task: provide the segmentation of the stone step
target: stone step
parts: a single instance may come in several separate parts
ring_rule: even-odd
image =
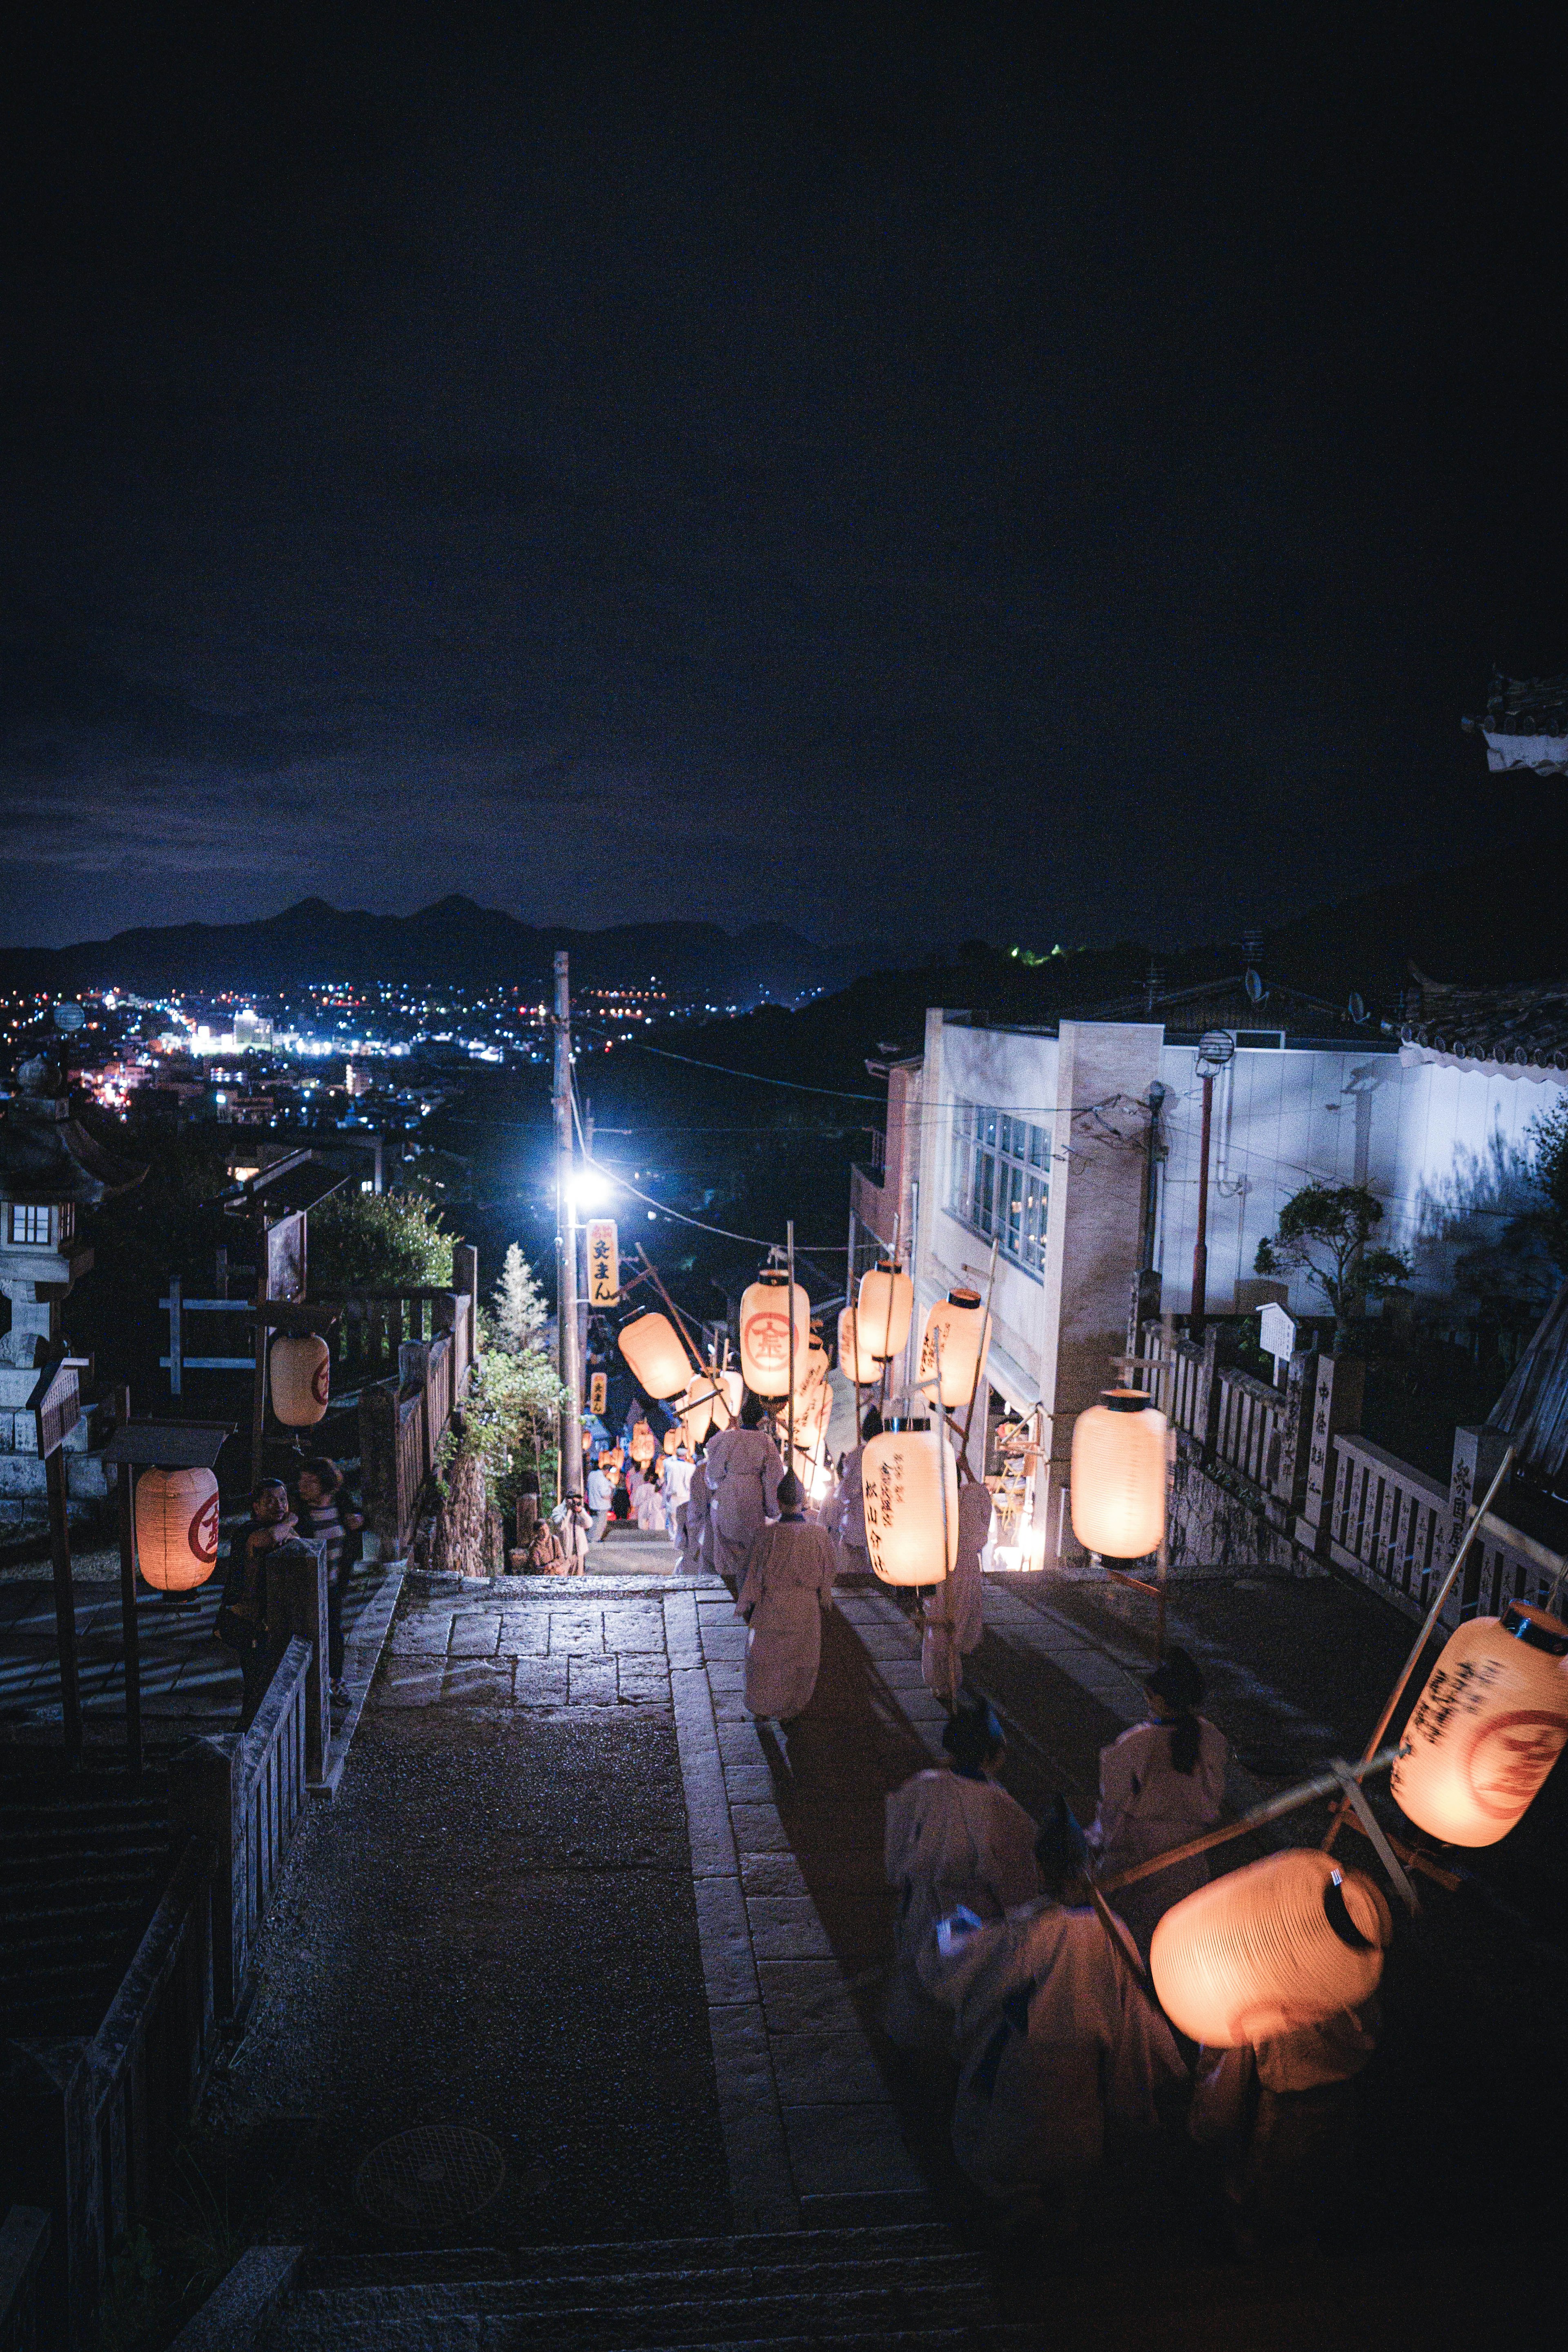
[[[0,1913],[0,1967],[25,1963],[32,1953],[47,1953],[59,1943],[122,1935],[127,1922],[147,1914],[154,1880],[140,1877],[119,1889],[88,1882],[77,1887],[40,1888],[31,1900],[9,1896]]]
[[[144,1845],[130,1844],[110,1848],[55,1848],[25,1859],[0,1849],[0,1890],[5,1890],[6,1908],[26,1892],[46,1890],[68,1900],[68,1890],[77,1886],[111,1897],[119,1887],[143,1886],[169,1875],[172,1851],[166,1839]]]
[[[296,2284],[326,2286],[413,2283],[433,2280],[514,2278],[520,2280],[619,2278],[632,2269],[641,2277],[661,2271],[686,2274],[742,2267],[810,2267],[886,2258],[914,2259],[923,2254],[959,2257],[963,2251],[949,2231],[936,2221],[919,2221],[867,2223],[786,2231],[648,2240],[547,2243],[519,2248],[510,2254],[495,2248],[387,2251],[350,2256],[306,2252]]]
[[[579,2334],[569,2329],[541,2331],[534,2318],[484,2320],[462,2314],[426,2314],[413,2305],[368,2323],[346,2322],[328,2305],[314,2311],[291,2299],[264,2336],[259,2352],[532,2352],[532,2347],[592,2343],[595,2352],[817,2352],[827,2343],[837,2352],[1010,2352],[1040,2344],[1039,2329],[978,2315],[970,2319],[922,2321],[918,2315],[869,2326],[803,2301],[791,2308],[792,2324],[768,2329],[764,2318],[742,2307],[725,2315],[699,2305],[689,2308],[688,2334],[644,2333],[636,2313],[621,2313],[619,2330]]]
[[[478,2315],[533,2314],[542,2319],[629,2307],[646,2309],[805,2296],[826,2301],[846,2294],[965,2296],[988,2293],[988,2273],[978,2258],[959,2252],[838,2262],[758,2262],[717,2267],[642,2270],[636,2248],[629,2248],[628,2265],[619,2274],[563,2273],[554,2277],[454,2277],[353,2284],[311,2284],[318,2267],[312,2263],[299,2281],[300,2293],[328,2297],[347,2316],[372,2316],[416,2290],[433,2309],[465,2310]]]

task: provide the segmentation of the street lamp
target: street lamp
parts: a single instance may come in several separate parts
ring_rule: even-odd
[[[1231,1062],[1236,1049],[1234,1039],[1227,1031],[1213,1029],[1204,1033],[1199,1043],[1196,1070],[1202,1085],[1202,1109],[1198,1198],[1190,1312],[1190,1328],[1193,1339],[1202,1338],[1206,1303],[1206,1219],[1214,1079]]]

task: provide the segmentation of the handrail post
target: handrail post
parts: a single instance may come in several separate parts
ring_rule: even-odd
[[[309,1780],[321,1781],[331,1740],[327,1662],[327,1592],[324,1543],[295,1538],[274,1548],[268,1555],[267,1623],[274,1673],[290,1638],[309,1643],[312,1654],[306,1692],[306,1769]]]

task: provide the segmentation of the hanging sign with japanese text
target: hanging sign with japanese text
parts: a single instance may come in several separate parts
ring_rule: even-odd
[[[615,1220],[596,1219],[588,1221],[586,1228],[587,1299],[590,1308],[602,1308],[614,1304],[619,1293],[617,1225]]]

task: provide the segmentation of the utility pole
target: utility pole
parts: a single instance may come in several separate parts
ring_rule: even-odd
[[[1206,1307],[1206,1234],[1214,1084],[1215,1076],[1231,1062],[1235,1052],[1235,1039],[1225,1030],[1206,1031],[1200,1040],[1195,1068],[1202,1086],[1202,1102],[1197,1211],[1189,1325],[1190,1336],[1195,1340],[1203,1338]]]
[[[554,955],[553,1079],[552,1097],[555,1139],[557,1227],[557,1302],[561,1377],[567,1394],[561,1423],[561,1480],[563,1496],[583,1493],[582,1412],[582,1369],[578,1312],[576,1217],[574,1192],[571,1024],[568,954],[559,950]]]

